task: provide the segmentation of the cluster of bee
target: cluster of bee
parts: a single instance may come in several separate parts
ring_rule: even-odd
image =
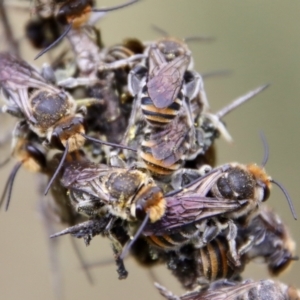
[[[278,275],[295,260],[295,244],[285,225],[276,213],[261,203],[269,199],[272,182],[282,190],[296,219],[291,201],[285,189],[264,171],[266,160],[261,165],[234,163],[215,166],[214,140],[220,136],[230,141],[231,137],[223,121],[226,115],[265,89],[266,84],[240,97],[216,113],[211,112],[203,84],[203,76],[193,68],[193,58],[186,41],[170,37],[165,32],[163,38],[152,42],[143,42],[136,39],[127,39],[118,45],[104,47],[94,23],[97,18],[107,12],[139,2],[135,0],[114,7],[96,9],[92,0],[47,1],[35,0],[34,5],[35,19],[30,20],[26,28],[27,35],[34,46],[43,49],[37,56],[45,55],[64,38],[69,42],[69,49],[38,71],[19,56],[6,52],[0,53],[0,84],[4,101],[1,111],[18,119],[12,134],[12,156],[17,162],[8,179],[0,202],[9,207],[15,176],[21,167],[44,175],[42,185],[49,201],[45,205],[43,213],[65,224],[68,228],[51,236],[52,238],[67,234],[80,238],[88,245],[95,236],[106,237],[111,241],[119,279],[129,276],[123,261],[128,253],[143,265],[149,267],[156,264],[165,264],[186,290],[194,290],[178,298],[161,286],[157,286],[162,295],[168,299],[276,299],[299,299],[300,293],[295,289],[270,280],[254,281],[242,281],[241,275],[247,263],[259,259],[265,264],[272,275]]]

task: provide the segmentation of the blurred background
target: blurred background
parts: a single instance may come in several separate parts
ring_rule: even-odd
[[[243,163],[261,162],[264,154],[263,146],[259,136],[260,130],[265,133],[270,149],[270,156],[266,169],[271,176],[282,183],[290,193],[299,216],[300,212],[299,194],[300,190],[299,176],[300,170],[299,152],[300,148],[299,129],[300,101],[300,36],[299,1],[249,0],[226,0],[222,1],[202,0],[145,0],[131,7],[111,13],[99,22],[105,44],[112,45],[127,37],[135,37],[147,42],[159,38],[159,34],[151,29],[152,24],[159,26],[173,36],[182,38],[193,35],[202,35],[215,37],[215,41],[210,43],[194,43],[190,45],[195,62],[196,70],[202,73],[217,70],[231,70],[232,74],[225,77],[210,78],[205,81],[205,88],[213,111],[220,109],[232,100],[254,88],[266,83],[271,83],[271,87],[245,105],[224,118],[235,142],[230,145],[221,140],[217,141],[218,164],[235,161]],[[49,261],[48,240],[37,211],[36,177],[22,169],[15,180],[11,206],[7,214],[2,210],[0,218],[0,238],[1,242],[0,275],[1,299],[54,299]],[[118,281],[114,263],[92,269],[95,282],[93,286],[88,283],[72,248],[69,237],[65,236],[56,241],[61,269],[61,283],[63,287],[63,299],[156,299],[160,299],[147,270],[139,266],[130,258],[125,261],[129,274],[126,280]],[[295,240],[300,243],[299,221],[293,219],[284,196],[275,186],[268,204],[276,210],[289,227]],[[17,37],[22,39],[21,50],[23,58],[32,64],[35,53],[23,38],[24,23],[30,18],[29,12],[9,8],[9,16]],[[87,261],[111,260],[112,254],[108,241],[99,238],[92,241],[91,247],[85,248],[82,240],[78,241]],[[176,293],[182,294],[180,286],[165,267],[161,266],[153,269],[158,281]],[[290,271],[280,277],[280,281],[300,287],[299,268],[300,262],[295,262]],[[244,274],[245,278],[263,279],[269,277],[263,265],[250,264]],[[13,163],[0,170],[0,190],[2,190]],[[119,4],[121,1],[101,0],[99,7]],[[42,62],[48,60],[46,55],[34,63],[40,66]],[[1,34],[1,50],[5,49],[6,45]]]

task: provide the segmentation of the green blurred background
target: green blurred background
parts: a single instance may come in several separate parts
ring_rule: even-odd
[[[100,22],[104,42],[109,46],[127,37],[137,37],[144,41],[157,39],[159,35],[151,29],[151,23],[159,26],[175,37],[184,37],[194,35],[210,35],[217,39],[212,43],[194,43],[190,45],[195,60],[196,70],[202,72],[227,69],[233,71],[231,76],[208,79],[204,84],[212,109],[217,110],[235,98],[264,83],[272,83],[271,87],[253,100],[226,117],[226,122],[235,142],[231,146],[220,140],[217,144],[219,164],[234,161],[243,163],[254,162],[261,163],[263,155],[263,147],[259,135],[261,130],[265,133],[270,147],[270,155],[267,170],[271,176],[281,182],[288,190],[300,215],[299,195],[300,191],[299,175],[300,169],[299,151],[300,147],[299,134],[300,92],[299,88],[300,74],[300,17],[300,2],[296,0],[285,1],[271,0],[146,0],[129,8],[111,13]],[[1,212],[0,223],[1,254],[0,259],[0,275],[1,299],[54,299],[49,262],[48,241],[37,212],[38,198],[35,191],[36,176],[21,170],[16,179],[9,212]],[[130,258],[125,261],[130,275],[127,280],[119,281],[113,264],[93,269],[95,283],[92,287],[87,281],[72,248],[68,237],[63,237],[57,242],[62,272],[63,299],[160,299],[149,276],[149,272],[138,265]],[[300,242],[299,222],[293,220],[283,194],[275,187],[268,204],[276,209],[290,229],[296,241]],[[108,242],[99,238],[94,240],[89,248],[85,248],[82,241],[79,243],[88,261],[109,260],[113,256]],[[180,286],[165,267],[159,267],[154,269],[158,281],[177,293],[182,293]],[[9,14],[18,37],[22,38],[23,23],[30,17],[27,12],[10,9]],[[269,277],[263,265],[251,264],[244,274],[245,278],[261,279]],[[283,282],[300,286],[299,265],[296,261],[289,272],[280,277]],[[34,54],[25,40],[22,44],[22,56],[32,63]],[[12,164],[0,170],[0,189],[1,191]],[[103,6],[114,5],[121,1],[100,1]],[[1,40],[1,49],[5,48],[5,43]],[[38,63],[48,60],[46,55]]]

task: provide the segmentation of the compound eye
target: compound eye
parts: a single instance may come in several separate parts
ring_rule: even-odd
[[[135,214],[137,219],[143,221],[146,216],[146,212],[143,206],[139,204],[136,207],[136,209]]]
[[[270,188],[266,185],[264,185],[263,188],[263,197],[262,202],[266,201],[268,199],[270,195]]]
[[[62,25],[66,25],[68,24],[66,12],[64,8],[62,6],[58,12],[56,16],[57,21]]]
[[[27,145],[27,150],[34,159],[41,167],[45,168],[46,166],[46,159],[44,154],[38,149],[31,145]]]
[[[65,148],[61,141],[59,134],[55,132],[53,132],[51,136],[50,145],[55,148],[59,150],[62,150],[62,152]]]

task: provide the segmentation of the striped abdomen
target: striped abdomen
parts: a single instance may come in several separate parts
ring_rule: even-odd
[[[185,225],[179,230],[174,231],[174,233],[167,234],[163,235],[157,235],[147,236],[146,238],[149,243],[156,247],[166,251],[173,250],[175,250],[186,244],[191,241],[192,238],[197,236],[199,233],[198,229],[195,224],[187,224],[189,225]]]
[[[177,115],[182,105],[182,101],[183,97],[182,93],[180,92],[174,100],[174,102],[168,106],[164,108],[157,108],[154,104],[152,100],[149,96],[147,89],[147,88],[146,84],[143,88],[141,98],[141,109],[144,116],[147,122],[151,125],[157,127],[164,126],[170,123]]]
[[[204,278],[210,282],[220,279],[225,278],[231,278],[237,270],[233,270],[230,265],[230,263],[227,257],[227,254],[229,250],[228,246],[228,242],[223,238],[215,239],[205,246],[197,250],[199,255],[198,259],[198,268],[199,276]]]
[[[152,142],[150,141],[143,140],[142,143],[140,156],[143,160],[146,165],[148,170],[151,172],[154,177],[167,176],[171,175],[174,172],[180,168],[182,164],[182,160],[177,160],[175,163],[169,164],[167,159],[158,159],[153,155]]]
[[[164,176],[168,176],[179,169],[182,166],[185,155],[190,148],[191,145],[190,140],[190,129],[184,118],[179,117],[169,125],[161,128],[154,128],[150,126],[146,129],[143,138],[140,149],[141,149],[139,154],[142,159],[153,176],[159,177]]]

